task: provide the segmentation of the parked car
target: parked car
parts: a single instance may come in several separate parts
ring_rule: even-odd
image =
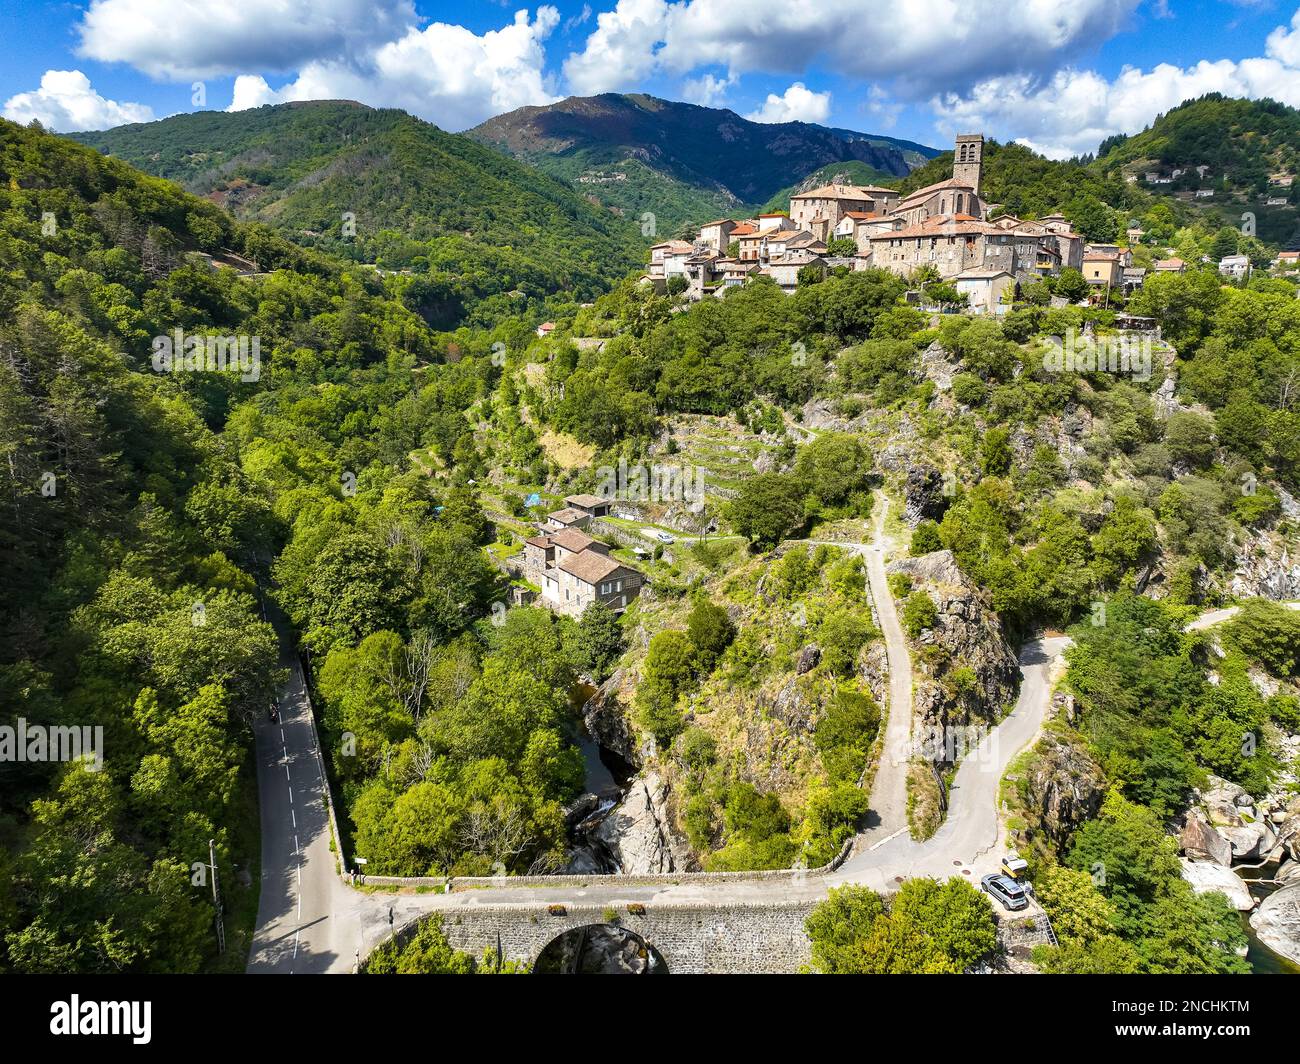
[[[675,542],[675,537],[670,533],[663,531],[655,531],[655,538],[662,543],[670,544]]]
[[[983,877],[981,881],[982,888],[1007,909],[1013,911],[1027,908],[1030,902],[1025,886],[1003,873],[994,873]]]

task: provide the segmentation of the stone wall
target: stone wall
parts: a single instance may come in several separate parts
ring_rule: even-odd
[[[618,910],[618,925],[636,934],[659,952],[672,974],[796,973],[810,961],[810,944],[803,925],[815,902],[796,902],[729,904],[691,906],[647,904],[643,915]],[[611,912],[597,906],[568,906],[561,916],[540,905],[475,905],[472,914],[449,912],[442,914],[443,931],[452,946],[479,958],[487,951],[495,953],[499,939],[504,958],[533,964],[547,944],[564,932],[589,925],[610,923]]]

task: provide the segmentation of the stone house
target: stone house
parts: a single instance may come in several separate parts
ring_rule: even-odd
[[[824,276],[827,271],[826,261],[820,257],[810,258],[790,258],[770,261],[762,272],[770,276],[785,293],[792,294],[797,288],[799,272],[806,267],[819,272]]]
[[[568,548],[551,536],[555,559],[540,570],[541,603],[559,613],[577,617],[593,602],[599,601],[619,614],[639,595],[643,582],[642,574],[608,556],[608,547],[593,540],[584,549],[570,550],[579,543],[576,538],[570,539]]]
[[[587,493],[568,496],[564,500],[566,507],[584,512],[593,518],[605,517],[610,513],[612,506],[611,500],[597,495]]]
[[[857,246],[858,254],[870,254],[870,236],[898,229],[899,224],[892,216],[878,212],[861,212],[856,211],[847,213],[834,230],[833,237],[843,239],[852,239]]]
[[[648,275],[653,279],[667,280],[671,276],[685,274],[685,262],[694,252],[693,244],[680,240],[670,240],[652,246],[650,250],[650,260]]]
[[[820,239],[829,240],[840,222],[849,212],[864,213],[883,213],[891,211],[899,198],[899,191],[873,186],[832,184],[817,187],[791,197],[790,218],[797,228],[810,231]]]
[[[1181,274],[1186,272],[1186,263],[1178,257],[1155,261],[1153,271],[1159,273],[1177,273]]]
[[[578,529],[586,526],[591,521],[591,515],[580,509],[567,506],[561,509],[546,515],[544,526],[544,531],[558,531],[571,528]]]
[[[1017,230],[1003,230],[995,225],[965,216],[933,217],[923,223],[871,237],[872,265],[907,277],[923,266],[932,265],[943,279],[950,280],[969,270],[1005,270],[1023,284],[1038,277],[1042,236]]]
[[[894,213],[907,227],[924,223],[935,217],[956,216],[966,216],[980,221],[987,217],[988,208],[973,185],[954,177],[917,190],[899,201]]]

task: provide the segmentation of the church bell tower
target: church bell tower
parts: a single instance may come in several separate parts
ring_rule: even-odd
[[[982,134],[965,134],[956,136],[953,170],[953,178],[961,183],[971,185],[977,194],[981,192],[980,183],[981,179],[982,153],[984,139]]]

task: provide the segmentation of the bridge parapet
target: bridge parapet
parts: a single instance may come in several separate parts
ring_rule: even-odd
[[[657,904],[635,905],[616,910],[596,905],[483,904],[464,909],[441,911],[443,933],[452,946],[479,958],[500,948],[504,959],[534,964],[545,947],[561,934],[581,927],[614,923],[640,937],[661,954],[671,974],[796,973],[810,961],[810,944],[803,925],[815,902],[811,900],[762,902],[722,900],[713,904]],[[417,920],[407,925],[400,937],[413,932]]]

